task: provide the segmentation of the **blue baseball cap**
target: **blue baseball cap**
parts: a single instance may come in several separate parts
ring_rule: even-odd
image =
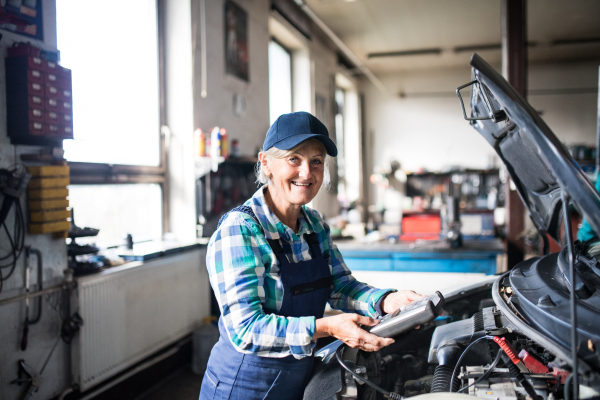
[[[328,131],[324,124],[311,114],[306,112],[295,112],[280,115],[267,132],[262,151],[266,151],[272,147],[283,150],[289,150],[301,143],[309,139],[314,138],[320,140],[324,145],[328,155],[335,157],[337,154],[337,148],[335,144],[329,137]]]

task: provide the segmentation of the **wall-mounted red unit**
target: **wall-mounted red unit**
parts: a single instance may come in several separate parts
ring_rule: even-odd
[[[6,57],[5,62],[7,94],[7,125],[8,135],[12,144],[58,146],[63,139],[73,139],[73,123],[72,92],[71,71],[59,65],[55,62],[33,56]]]

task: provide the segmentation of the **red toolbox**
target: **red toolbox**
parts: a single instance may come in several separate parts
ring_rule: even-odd
[[[424,211],[422,212],[404,212],[402,219],[402,233],[400,236],[400,240],[415,240],[419,239],[426,240],[439,240],[441,229],[441,217],[439,212],[435,211]]]

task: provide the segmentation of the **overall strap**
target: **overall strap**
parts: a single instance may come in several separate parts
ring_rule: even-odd
[[[248,215],[256,221],[258,220],[251,207],[243,205],[241,205],[234,208],[228,212],[223,215],[220,219],[218,223],[217,228],[218,230],[222,223],[231,212],[239,212],[244,213]]]
[[[290,263],[281,244],[279,240],[273,239],[267,239],[268,242],[271,248],[275,254],[277,259],[278,260],[280,265],[285,265]]]
[[[322,256],[321,251],[317,235],[315,232],[311,232],[313,233],[303,235],[305,239],[309,245],[310,251],[313,258],[316,258]]]

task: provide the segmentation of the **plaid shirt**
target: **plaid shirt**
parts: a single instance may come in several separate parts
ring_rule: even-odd
[[[304,238],[305,233],[317,232],[322,253],[328,262],[333,279],[328,302],[332,308],[378,318],[379,299],[390,290],[376,289],[355,280],[346,266],[338,249],[332,242],[328,226],[318,212],[305,206],[299,216],[299,229],[297,233],[282,223],[266,204],[263,186],[244,204],[251,207],[259,222],[245,213],[231,212],[210,239],[207,250],[206,263],[212,287],[216,295],[227,332],[232,343],[239,352],[277,358],[292,355],[298,359],[311,355],[316,342],[313,338],[315,327],[315,317],[288,317],[280,316],[265,310],[279,310],[283,297],[283,288],[276,257],[266,239],[279,239],[286,254],[291,263],[310,260],[309,245]]]

